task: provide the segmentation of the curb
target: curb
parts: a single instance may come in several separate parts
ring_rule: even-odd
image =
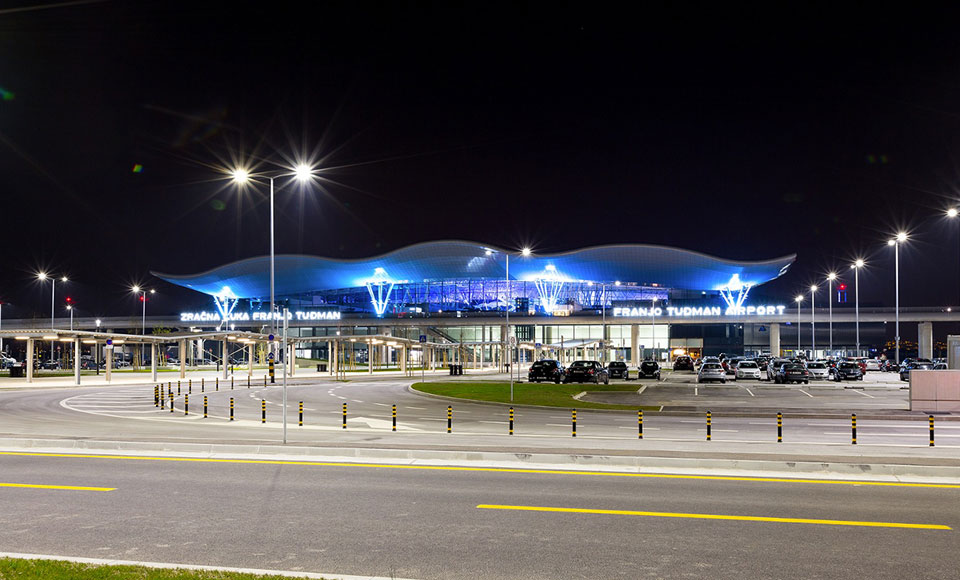
[[[773,459],[680,457],[524,452],[366,448],[279,447],[266,445],[212,444],[73,440],[2,439],[0,449],[9,452],[56,453],[83,454],[93,452],[109,456],[123,456],[135,452],[143,456],[170,457],[174,456],[207,459],[315,461],[364,464],[382,463],[417,466],[466,466],[470,468],[534,469],[620,473],[638,473],[740,475],[762,473],[767,476],[801,477],[820,480],[854,480],[890,482],[921,482],[960,486],[960,463],[953,465],[921,465],[893,463],[871,463],[868,459],[851,462],[826,460],[820,461],[794,461]]]

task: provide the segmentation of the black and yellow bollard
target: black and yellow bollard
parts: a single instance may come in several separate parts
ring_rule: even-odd
[[[155,407],[159,407],[159,387],[155,386],[154,389],[154,397]]]
[[[229,419],[230,421],[234,421],[234,398],[231,397],[229,402],[230,406],[229,411],[230,414]]]
[[[234,378],[232,375],[230,381],[230,386],[231,390],[234,390]]]
[[[192,379],[188,379],[188,393],[192,394]]]
[[[205,392],[205,378],[201,378],[201,392]]]
[[[170,413],[174,413],[174,397],[171,391],[169,398]]]
[[[452,406],[448,406],[447,409],[447,433],[451,433],[452,431]]]
[[[270,379],[271,384],[275,383],[275,363],[272,357],[271,357],[268,364],[268,371]],[[266,377],[265,380],[266,383]]]
[[[251,388],[251,378],[248,374],[247,381],[247,385],[248,389]]]
[[[303,401],[299,401],[299,426],[302,427],[303,425]]]
[[[166,407],[165,402],[165,395],[162,391],[162,388],[161,390],[159,399],[160,408],[164,411]]]
[[[782,412],[777,412],[777,442],[782,444]]]
[[[203,410],[203,414],[204,418],[208,418],[208,398],[205,394],[203,401],[204,401]]]
[[[577,435],[577,413],[576,409],[572,409],[572,437],[576,437]]]
[[[266,421],[266,403],[264,399],[261,399],[261,423],[265,423]]]
[[[179,379],[178,382],[177,396],[180,396],[181,392],[181,382]]]
[[[638,411],[638,439],[643,439],[643,413],[642,409]]]
[[[266,387],[267,385],[267,375],[264,375],[264,385],[262,386]]]
[[[397,428],[397,417],[396,404],[392,405],[392,431],[396,432]]]
[[[857,430],[856,415],[855,413],[851,415],[852,425],[852,444],[855,445],[857,444]]]
[[[347,403],[343,403],[342,406],[342,429],[347,429]]]
[[[929,444],[930,448],[935,446],[934,437],[934,416],[929,414]]]
[[[708,410],[706,413],[706,440],[711,442],[712,438],[712,413]]]
[[[219,377],[216,377],[215,380],[215,391],[219,391]]]
[[[188,412],[189,404],[189,394],[185,394],[187,395],[184,395],[184,414],[185,416],[189,414]]]
[[[513,436],[514,432],[514,423],[515,417],[514,408],[510,406],[509,411],[509,427],[508,434]]]

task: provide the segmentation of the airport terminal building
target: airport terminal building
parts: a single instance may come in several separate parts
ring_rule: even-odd
[[[363,363],[371,351],[370,342],[356,337],[373,336],[459,345],[458,358],[486,364],[503,361],[502,345],[514,344],[514,358],[521,361],[544,357],[618,359],[634,364],[651,356],[663,361],[679,355],[744,354],[767,352],[790,354],[800,349],[814,356],[810,308],[803,304],[799,325],[796,305],[763,298],[758,288],[788,271],[796,255],[760,261],[732,261],[678,248],[647,245],[610,245],[554,254],[523,254],[469,241],[440,241],[414,245],[372,258],[341,260],[299,255],[280,255],[275,258],[275,299],[278,313],[286,307],[291,334],[300,338],[296,356],[327,360],[338,337],[353,337],[348,356]],[[259,257],[228,264],[202,273],[183,275],[154,272],[161,279],[209,295],[211,307],[207,310],[184,312],[167,324],[179,330],[232,329],[258,332],[270,329],[270,257]],[[856,348],[852,303],[828,306],[825,294],[816,314],[816,356],[827,354],[832,334],[833,352],[852,354]],[[859,329],[861,352],[882,342],[885,322],[861,310]],[[832,309],[833,331],[827,329]]]

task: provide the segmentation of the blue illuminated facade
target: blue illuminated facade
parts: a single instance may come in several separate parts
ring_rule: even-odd
[[[509,255],[509,281],[507,277],[507,253],[499,248],[470,241],[440,241],[413,245],[371,258],[343,260],[300,255],[276,256],[276,299],[298,307],[334,307],[342,312],[386,317],[445,312],[504,310],[543,314],[570,314],[599,307],[636,304],[654,300],[673,301],[719,295],[730,305],[742,302],[751,288],[783,275],[797,257],[793,255],[762,261],[732,261],[682,249],[649,245],[608,245],[555,254]],[[254,304],[269,300],[269,256],[241,260],[195,275],[154,274],[160,279],[216,297],[226,293]]]

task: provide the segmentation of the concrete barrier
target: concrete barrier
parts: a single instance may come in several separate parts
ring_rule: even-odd
[[[960,370],[915,370],[910,372],[910,410],[928,412],[960,412]]]

